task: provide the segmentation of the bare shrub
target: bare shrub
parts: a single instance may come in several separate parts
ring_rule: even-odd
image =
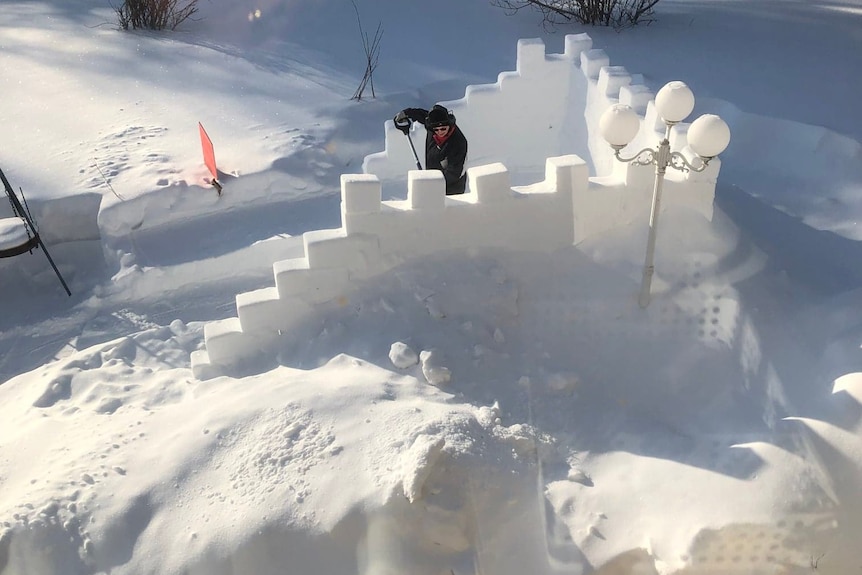
[[[545,25],[554,25],[572,22],[583,24],[609,26],[617,28],[637,25],[639,23],[652,21],[653,8],[660,0],[491,0],[491,4],[505,9],[513,13],[527,6],[542,12]]]
[[[355,1],[352,0],[358,23],[360,35],[362,39],[364,52],[366,57],[366,68],[362,79],[352,98],[358,101],[362,100],[365,89],[370,85],[372,98],[376,98],[373,82],[373,73],[377,66],[379,57],[380,43],[382,36],[382,27],[379,22],[373,39],[369,39],[368,35],[364,31],[362,25],[358,7]]]
[[[182,2],[178,0],[125,0],[120,7],[114,7],[120,27],[125,30],[131,29],[174,30],[181,23],[197,12],[197,0],[186,0]]]

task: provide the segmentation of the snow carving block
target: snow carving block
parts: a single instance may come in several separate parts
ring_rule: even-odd
[[[564,45],[564,53],[567,58],[580,62],[580,57],[582,53],[592,48],[593,42],[592,38],[586,33],[581,33],[579,34],[572,34],[566,35]]]
[[[647,107],[642,125],[658,133],[663,134],[666,126],[656,109],[654,100],[652,100],[648,103]]]
[[[471,106],[481,109],[483,104],[490,105],[500,93],[503,85],[505,81],[518,78],[517,72],[501,72],[498,76],[498,82],[494,84],[471,85],[466,88],[465,93],[465,97]]]
[[[280,298],[297,297],[311,303],[320,303],[331,300],[345,291],[350,277],[347,268],[308,268],[307,258],[295,258],[276,262],[273,266],[276,288]]]
[[[381,210],[381,185],[377,176],[368,174],[342,174],[341,179],[341,211],[342,227],[348,236],[358,232],[362,233],[362,221],[368,217],[379,214]]]
[[[519,39],[517,46],[517,73],[523,77],[529,75],[529,72],[538,70],[545,60],[545,46],[543,40],[534,38],[535,39]]]
[[[263,331],[277,331],[279,323],[277,319],[281,305],[279,301],[278,291],[274,288],[270,287],[236,295],[235,300],[240,324],[244,332]]]
[[[445,179],[442,173],[438,170],[410,170],[408,173],[408,201],[412,209],[433,210],[443,210],[445,203]]]
[[[380,251],[378,238],[372,235],[358,234],[348,236],[342,228],[334,230],[320,230],[304,233],[303,238],[306,256],[310,268],[344,267],[350,270],[362,270],[366,268],[376,266],[380,259]]]
[[[512,198],[514,194],[511,188],[509,173],[506,167],[500,162],[467,169],[467,174],[470,190],[475,194],[478,203],[485,203],[498,202]]]
[[[370,213],[379,211],[381,202],[381,184],[377,176],[372,174],[342,174],[340,178],[341,184],[342,206],[343,213]]]
[[[256,357],[264,348],[260,339],[243,332],[239,318],[237,317],[211,322],[205,325],[204,332],[207,348],[211,361],[223,365],[233,365],[239,363],[244,359]]]
[[[648,87],[642,84],[631,84],[620,87],[619,96],[619,103],[631,106],[638,114],[643,115],[649,103],[655,96]]]
[[[241,327],[244,333],[277,333],[282,330],[288,330],[312,311],[309,304],[297,298],[280,297],[277,288],[270,287],[236,295],[236,304]]]
[[[609,56],[601,49],[591,49],[581,53],[581,68],[583,73],[587,78],[594,79],[598,78],[601,68],[610,64]]]
[[[205,350],[196,350],[191,353],[190,358],[191,369],[194,377],[201,381],[213,378],[219,375],[219,370],[214,368],[211,363],[208,352]]]
[[[548,185],[558,193],[570,193],[573,198],[580,195],[587,191],[589,175],[589,168],[582,158],[573,154],[546,159],[545,178]]]
[[[621,87],[631,84],[632,78],[624,66],[604,66],[600,68],[597,84],[597,88],[600,93],[610,97],[618,97]]]

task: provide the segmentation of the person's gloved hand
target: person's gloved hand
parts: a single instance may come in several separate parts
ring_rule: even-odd
[[[406,115],[405,111],[402,110],[395,116],[393,120],[396,128],[406,135],[407,135],[410,129],[411,123],[410,118]]]

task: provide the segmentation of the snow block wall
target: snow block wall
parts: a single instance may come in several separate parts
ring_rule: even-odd
[[[440,251],[478,247],[547,251],[578,243],[622,226],[648,224],[655,168],[616,161],[610,147],[596,135],[599,118],[611,103],[629,103],[641,116],[641,131],[622,156],[631,156],[643,148],[654,148],[664,135],[664,125],[655,111],[653,92],[620,66],[611,66],[604,50],[594,49],[588,34],[568,35],[563,55],[547,55],[541,40],[521,40],[518,44],[517,71],[501,73],[496,85],[468,86],[464,99],[443,104],[452,109],[470,142],[467,194],[447,197],[441,172],[416,170],[410,147],[390,120],[385,123],[385,151],[366,156],[362,174],[341,175],[341,228],[306,232],[302,238],[303,255],[274,263],[274,286],[236,296],[237,317],[209,323],[205,328],[206,349],[192,354],[192,368],[197,378],[208,378],[274,347],[281,336],[300,326],[320,304],[347,301],[355,281],[380,274],[407,260]],[[669,168],[665,180],[662,207],[685,206],[711,220],[719,159],[714,159],[703,173],[681,172]],[[382,182],[389,180],[403,181],[406,175],[407,199],[382,201]],[[688,123],[675,124],[671,136],[671,148],[695,159],[686,142]],[[414,132],[424,141],[424,127],[414,125]],[[536,182],[513,187],[511,179]]]
[[[311,231],[303,234],[304,256],[276,262],[273,266],[275,286],[236,295],[237,317],[209,323],[205,327],[206,349],[192,353],[192,366],[195,376],[204,379],[272,348],[282,334],[289,332],[309,316],[315,305],[335,301],[347,301],[356,281],[379,274],[409,259],[441,251],[474,247],[497,247],[516,250],[550,251],[572,245],[574,239],[572,198],[584,194],[588,185],[588,168],[581,158],[571,155],[547,159],[545,179],[530,186],[512,188],[507,167],[497,163],[468,169],[468,178],[471,191],[461,196],[446,196],[442,172],[413,170],[408,173],[408,192],[406,200],[381,201],[381,183],[377,176],[366,174],[346,174],[341,177],[341,228]]]
[[[545,158],[566,154],[576,154],[588,159],[588,151],[584,137],[576,146],[561,151],[562,141],[572,134],[586,134],[585,114],[587,79],[577,71],[580,54],[592,45],[592,39],[586,34],[566,36],[565,53],[546,55],[544,43],[539,39],[520,39],[517,45],[517,70],[499,73],[497,83],[468,86],[463,99],[441,103],[453,112],[469,143],[468,167],[499,161],[513,171],[532,170],[537,174],[541,173]],[[405,172],[416,164],[404,135],[388,120],[385,124],[385,150],[365,157],[363,172],[376,174],[382,179],[404,179]],[[412,136],[421,158],[426,132],[422,125],[414,122]],[[430,109],[433,102],[422,106]]]
[[[566,35],[563,54],[548,54],[542,39],[522,39],[518,41],[516,70],[499,73],[497,83],[467,86],[463,99],[439,102],[452,111],[469,142],[467,167],[499,162],[507,166],[516,179],[540,177],[546,157],[576,154],[585,159],[594,177],[612,176],[601,185],[624,181],[630,187],[651,193],[654,170],[647,166],[630,166],[616,161],[609,146],[598,134],[597,127],[600,116],[610,105],[619,102],[632,106],[643,117],[641,133],[625,151],[655,147],[665,128],[654,108],[654,92],[644,84],[642,76],[629,73],[624,66],[612,65],[605,50],[593,48],[593,40],[587,33]],[[410,146],[391,120],[384,122],[384,151],[366,156],[362,172],[376,175],[383,181],[394,180],[403,181],[407,170],[416,166]],[[666,202],[684,201],[711,218],[712,198],[708,190],[712,188],[719,170],[717,159],[703,173],[683,174],[669,169]],[[674,149],[694,157],[686,145],[687,123],[679,123],[674,129],[671,141]],[[621,199],[627,211],[639,211],[644,201],[641,194],[635,193]],[[424,127],[414,122],[411,137],[421,156],[426,133]],[[677,192],[681,181],[687,187],[700,181],[706,185],[696,192],[697,199]]]
[[[650,166],[625,164],[614,159],[612,150],[598,134],[597,126],[602,113],[612,104],[619,102],[632,106],[642,117],[640,133],[623,152],[624,156],[646,147],[654,148],[664,133],[664,126],[654,108],[654,92],[644,84],[641,76],[631,74],[622,66],[612,66],[605,50],[593,48],[592,37],[583,33],[567,35],[563,54],[547,54],[541,39],[522,39],[518,41],[516,71],[502,72],[494,84],[468,86],[462,99],[442,103],[454,113],[469,142],[468,167],[497,161],[506,165],[519,183],[541,175],[545,158],[573,154],[584,158],[593,176],[594,192],[576,200],[578,221],[576,241],[593,234],[640,220],[649,213],[655,170]],[[701,173],[684,173],[669,169],[665,179],[663,206],[687,205],[711,220],[715,185],[721,162],[716,159]],[[362,172],[376,175],[383,181],[400,180],[415,163],[410,147],[390,119],[384,123],[385,150],[365,157]],[[693,160],[695,156],[686,145],[687,122],[675,125],[671,137],[671,146]],[[426,133],[423,126],[414,122],[411,138],[421,154]]]

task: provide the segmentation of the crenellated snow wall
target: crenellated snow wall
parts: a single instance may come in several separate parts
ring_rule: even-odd
[[[208,323],[205,329],[206,349],[192,354],[192,368],[197,378],[209,378],[275,347],[282,336],[297,328],[319,304],[348,300],[354,282],[380,274],[410,259],[437,252],[478,247],[547,252],[572,245],[615,228],[647,220],[654,181],[654,168],[615,161],[610,147],[595,135],[599,116],[612,102],[628,103],[642,116],[641,130],[629,150],[655,146],[665,129],[655,112],[652,93],[621,66],[610,66],[605,51],[594,49],[588,34],[567,35],[564,54],[547,55],[541,40],[519,40],[516,71],[501,73],[496,84],[467,87],[464,99],[445,103],[456,115],[470,142],[467,194],[447,197],[441,172],[415,170],[412,153],[390,119],[385,124],[385,150],[365,157],[362,174],[346,174],[341,176],[341,228],[303,233],[303,256],[273,263],[275,286],[237,295],[237,317]],[[716,159],[701,173],[669,171],[665,180],[663,206],[687,206],[710,220],[720,160]],[[406,179],[406,200],[381,200],[382,181]],[[672,148],[694,158],[686,143],[687,124],[677,124],[671,134]],[[538,178],[544,166],[543,180],[513,187],[513,176]],[[424,140],[424,128],[414,125],[414,132]]]

